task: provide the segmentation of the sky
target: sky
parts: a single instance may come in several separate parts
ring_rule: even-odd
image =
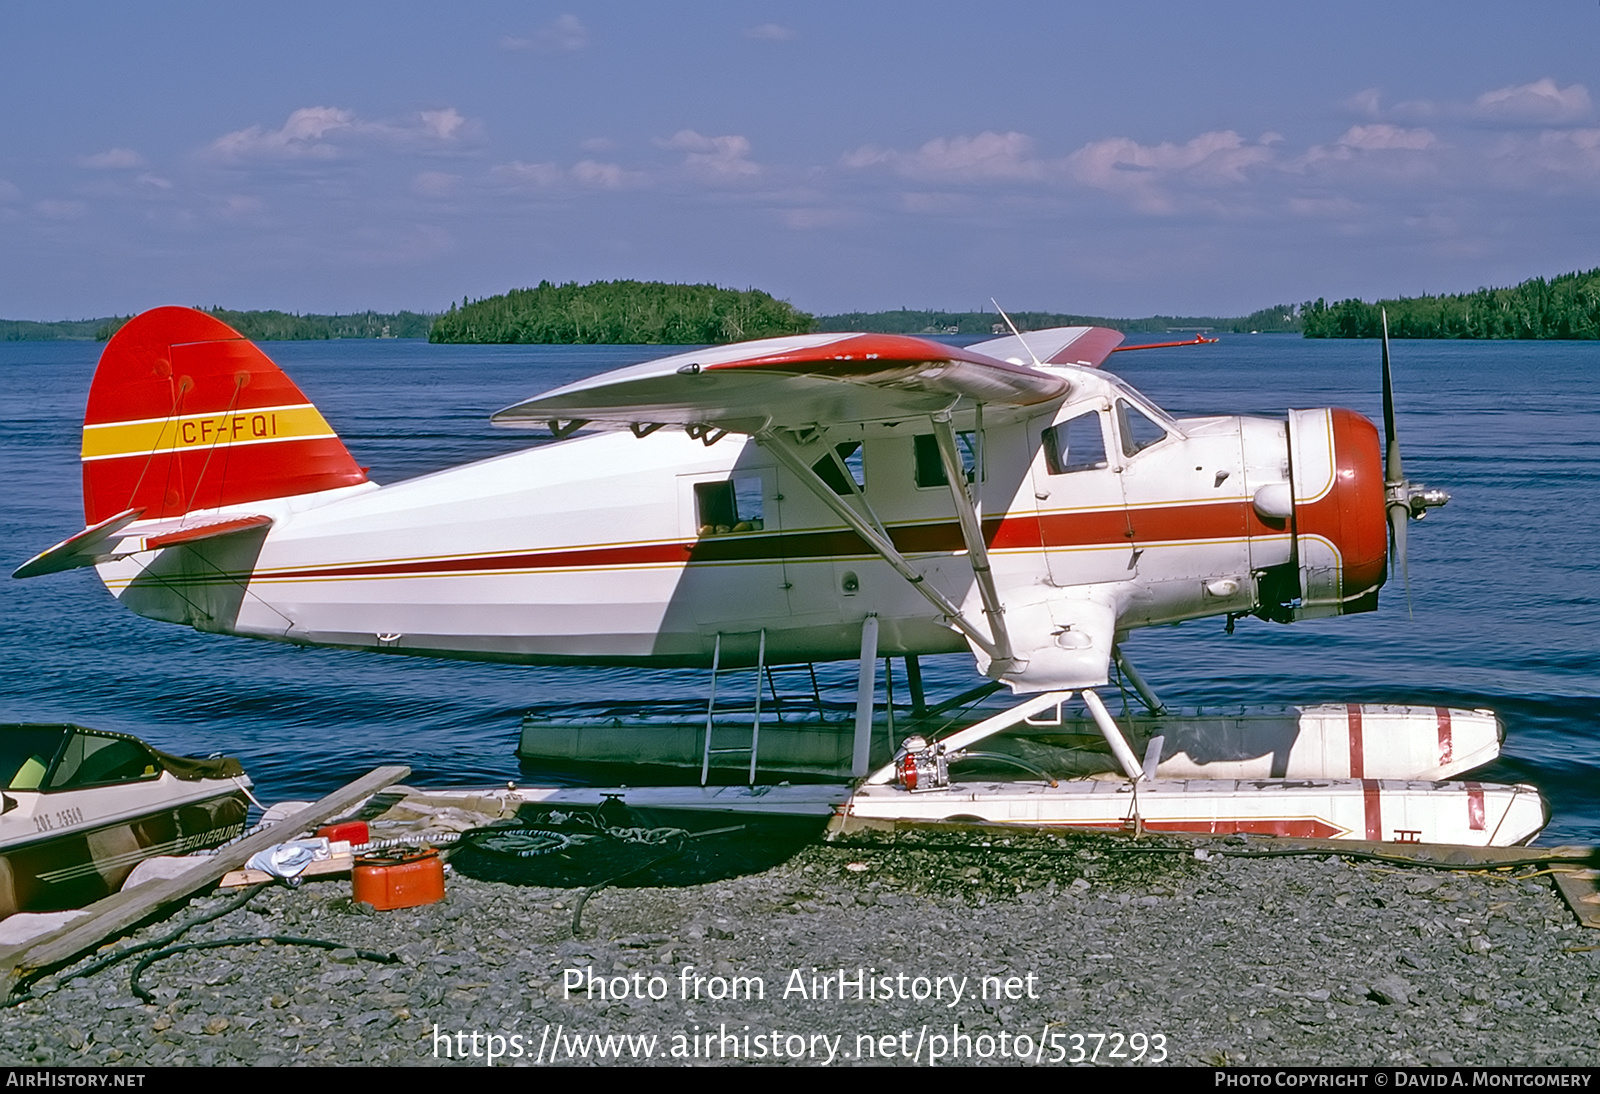
[[[1110,316],[1239,315],[1280,302],[1464,291],[1600,266],[1600,4],[1595,0],[1301,4],[922,2],[430,3],[146,3],[7,0],[0,20],[0,318],[53,320],[127,314],[165,303],[310,312],[429,310],[542,282],[642,279],[760,288],[813,313],[900,308],[1045,310]]]

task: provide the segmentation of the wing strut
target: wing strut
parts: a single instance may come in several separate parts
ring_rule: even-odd
[[[1003,609],[998,596],[983,537],[981,526],[958,454],[950,413],[946,411],[931,417],[939,451],[968,555],[968,561],[979,589],[995,650],[989,675],[998,678],[1011,668],[1013,657],[1012,645],[1003,620]],[[982,474],[981,460],[977,462],[977,476]]]
[[[965,636],[994,662],[1010,662],[1009,652],[1003,654],[994,642],[975,627],[949,598],[926,582],[925,577],[914,569],[893,544],[887,532],[874,516],[870,521],[855,511],[815,473],[791,442],[775,431],[767,430],[757,435],[758,441],[768,448],[783,464],[916,590],[927,599]],[[846,481],[853,482],[853,478],[847,474]]]

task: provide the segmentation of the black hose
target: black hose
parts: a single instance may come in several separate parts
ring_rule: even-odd
[[[148,954],[137,963],[130,976],[130,989],[143,1002],[152,1005],[155,1001],[154,993],[144,988],[140,981],[141,974],[154,962],[182,952],[270,942],[285,945],[304,945],[331,950],[350,949],[345,943],[290,936],[269,936],[253,935],[173,946]],[[384,954],[357,949],[353,951],[358,958],[385,964],[394,964],[401,960],[395,953]]]

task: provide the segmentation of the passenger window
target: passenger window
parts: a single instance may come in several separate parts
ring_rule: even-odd
[[[859,489],[864,487],[864,468],[861,441],[849,441],[834,446],[834,450]],[[838,464],[831,456],[825,456],[812,465],[812,469],[837,495],[848,496],[854,492],[839,471]]]
[[[916,486],[920,488],[940,487],[948,484],[935,435],[929,434],[914,436],[915,478]],[[957,452],[961,460],[967,482],[972,483],[975,477],[977,437],[974,431],[961,431],[956,434]]]
[[[1164,439],[1167,435],[1165,430],[1134,405],[1123,399],[1117,399],[1116,410],[1121,444],[1124,455],[1130,457]]]
[[[694,485],[699,536],[763,530],[763,486],[761,478],[740,478],[732,480],[700,483]]]
[[[1052,474],[1064,474],[1073,472],[1106,468],[1108,464],[1099,413],[1091,410],[1045,429],[1042,436],[1048,471]]]

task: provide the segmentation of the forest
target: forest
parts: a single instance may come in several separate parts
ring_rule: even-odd
[[[435,320],[428,340],[437,343],[646,344],[713,344],[807,332],[815,329],[814,317],[762,291],[729,289],[709,284],[690,285],[629,281],[554,284],[546,280],[534,288],[517,290],[455,306]]]
[[[1196,330],[1244,333],[1298,331],[1300,327],[1297,306],[1285,304],[1258,310],[1245,317],[1163,316],[1129,319],[1034,311],[1007,311],[1010,318],[1021,331],[1080,325],[1107,327],[1128,333],[1161,333]],[[820,316],[817,321],[819,330],[915,334],[980,335],[1002,335],[1010,332],[1003,318],[993,310],[958,312],[901,309],[891,311],[854,312]]]
[[[1328,305],[1322,298],[1301,306],[1304,334],[1307,338],[1375,338],[1382,334],[1382,314],[1386,311],[1391,338],[1496,339],[1600,339],[1600,269],[1561,275],[1552,279],[1533,278],[1510,288],[1482,288],[1470,293],[1381,300],[1369,304],[1355,298]]]

